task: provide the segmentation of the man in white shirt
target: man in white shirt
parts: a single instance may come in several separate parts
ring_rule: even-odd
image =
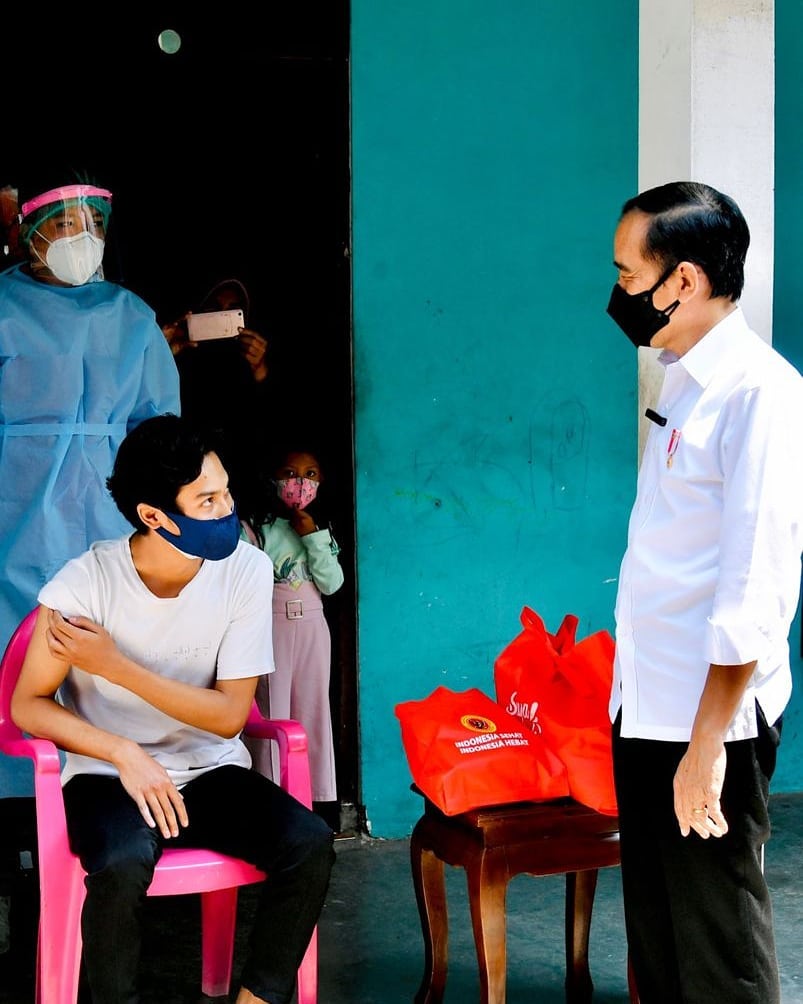
[[[321,818],[251,767],[251,758],[240,736],[253,702],[258,677],[273,670],[271,619],[272,563],[263,552],[240,539],[240,526],[223,467],[212,444],[174,414],[146,419],[122,441],[108,485],[116,505],[136,531],[129,537],[99,542],[70,562],[40,590],[38,619],[12,703],[12,715],[21,729],[52,740],[67,753],[62,778],[70,842],[87,873],[82,925],[85,967],[94,1004],[128,1004],[136,1000],[142,904],[164,845],[206,847],[245,859],[266,871],[236,1004],[290,1004],[297,973],[322,907],[334,858],[333,833]]]
[[[763,872],[763,846],[769,836],[768,793],[780,736],[781,716],[792,692],[788,636],[799,598],[803,541],[803,377],[749,328],[739,305],[750,234],[734,200],[701,183],[669,183],[638,195],[624,204],[614,239],[614,263],[619,273],[607,311],[635,345],[660,349],[665,376],[640,469],[616,603],[616,659],[610,706],[620,827],[624,905],[630,953],[642,1004],[778,1004],[780,993],[771,904]]]

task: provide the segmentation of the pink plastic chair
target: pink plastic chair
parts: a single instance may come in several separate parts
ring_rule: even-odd
[[[80,917],[85,894],[84,872],[77,857],[69,849],[60,777],[61,764],[57,747],[49,740],[27,738],[10,718],[10,701],[38,615],[35,609],[23,619],[9,642],[0,665],[0,753],[31,758],[34,768],[40,884],[40,912],[36,982],[36,1004],[76,1004],[82,943]],[[246,862],[213,851],[190,849],[166,849],[157,865],[148,896],[200,893],[201,901],[202,943],[202,992],[210,996],[225,995],[229,990],[232,968],[238,887],[263,881],[265,874]],[[306,732],[299,723],[289,720],[266,720],[254,704],[245,731],[251,736],[274,739],[280,751],[280,785],[306,806],[312,807]],[[297,1004],[317,1004],[317,932],[316,928],[298,972]]]

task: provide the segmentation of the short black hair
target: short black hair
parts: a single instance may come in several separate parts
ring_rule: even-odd
[[[744,264],[750,240],[749,229],[740,209],[732,198],[703,183],[693,182],[673,182],[647,190],[625,202],[619,219],[636,209],[652,217],[646,233],[644,252],[646,257],[658,263],[662,270],[682,261],[689,261],[701,268],[711,284],[711,298],[725,297],[734,302],[740,298],[744,283]]]
[[[118,449],[112,473],[107,480],[107,486],[120,512],[137,531],[146,530],[137,513],[137,506],[142,502],[168,512],[176,512],[176,498],[182,487],[195,481],[200,475],[204,459],[209,453],[218,452],[217,435],[171,412],[145,420],[128,433]]]

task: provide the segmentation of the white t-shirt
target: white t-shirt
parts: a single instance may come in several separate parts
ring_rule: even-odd
[[[240,679],[273,672],[271,601],[274,569],[266,554],[242,540],[233,554],[224,560],[205,560],[195,577],[173,598],[159,598],[149,590],[138,575],[130,553],[129,538],[96,542],[81,556],[68,562],[39,592],[38,602],[67,616],[84,615],[107,629],[122,653],[153,672],[200,687],[211,688],[216,679]],[[59,691],[60,703],[97,727],[133,740],[165,767],[177,787],[211,768],[226,764],[251,765],[250,754],[240,738],[224,738],[183,723],[168,716],[123,687],[72,667]],[[61,783],[78,773],[117,774],[111,763],[67,752]]]
[[[757,659],[757,666],[725,738],[732,741],[756,736],[755,700],[772,725],[788,703],[792,688],[788,637],[800,590],[803,531],[803,376],[748,328],[741,309],[734,310],[680,358],[665,352],[661,358],[667,370],[656,410],[668,419],[665,427],[651,426],[639,474],[637,495],[629,523],[628,544],[621,568],[616,608],[616,662],[610,708],[611,720],[622,706],[622,736],[688,742],[710,664],[741,665]]]

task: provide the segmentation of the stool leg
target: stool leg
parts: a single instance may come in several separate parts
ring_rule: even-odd
[[[433,851],[426,847],[423,833],[425,820],[421,819],[413,830],[410,847],[412,876],[419,913],[425,950],[425,963],[424,974],[414,1004],[439,1004],[443,999],[448,967],[448,919],[444,872],[444,864]]]
[[[475,860],[466,863],[468,891],[474,936],[479,968],[480,986],[480,1004],[505,1004],[506,996],[506,894],[509,875],[504,863],[504,853],[498,858],[491,853],[481,852]]]
[[[588,960],[590,925],[598,874],[596,868],[577,872],[567,872],[566,877],[566,902],[565,923],[566,945],[566,1004],[591,1004],[593,993],[593,983],[591,978]]]

